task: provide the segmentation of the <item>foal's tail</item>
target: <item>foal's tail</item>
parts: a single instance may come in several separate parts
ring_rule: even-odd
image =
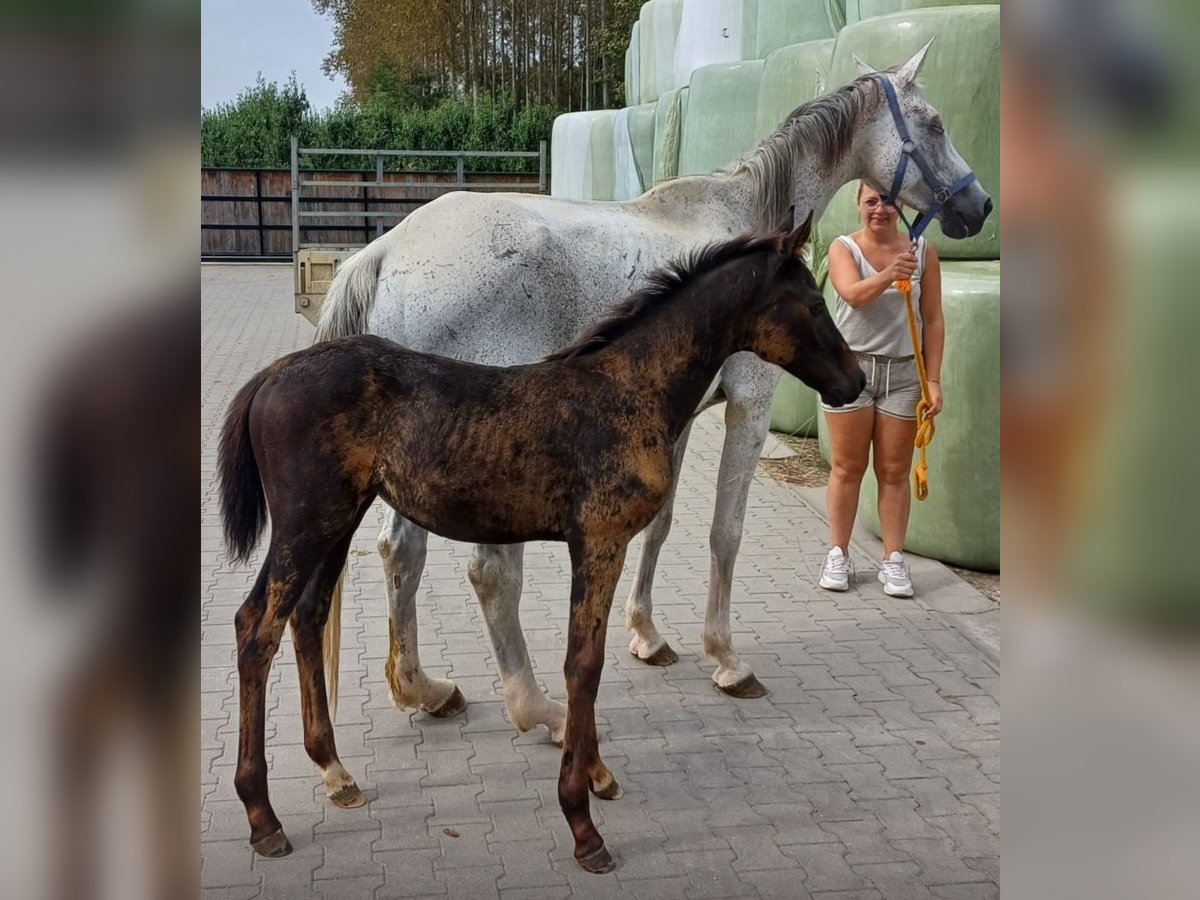
[[[382,239],[377,239],[343,262],[330,284],[320,310],[314,344],[340,337],[366,333],[368,322],[374,303],[382,260],[388,248]]]
[[[256,546],[267,522],[267,507],[258,467],[250,440],[248,418],[254,398],[270,374],[270,369],[265,369],[253,377],[238,393],[231,404],[223,426],[219,446],[220,502],[227,548],[235,561],[246,562]]]

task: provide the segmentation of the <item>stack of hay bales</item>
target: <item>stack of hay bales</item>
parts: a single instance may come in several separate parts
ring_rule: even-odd
[[[920,75],[925,95],[940,112],[956,145],[999,207],[999,4],[958,5],[940,0],[830,0],[802,4],[789,0],[648,0],[632,30],[626,60],[627,110],[568,114],[556,120],[552,144],[552,194],[594,200],[623,200],[675,176],[708,173],[727,165],[772,133],[795,107],[857,77],[853,54],[881,69],[903,63],[931,37],[937,37]],[[913,506],[907,542],[912,551],[978,569],[999,567],[999,211],[997,207],[979,235],[961,242],[944,238],[935,222],[926,233],[942,258],[947,345],[941,376],[946,403],[929,456],[930,498]],[[785,374],[772,407],[772,428],[789,433],[824,435],[824,423],[812,390]],[[837,194],[818,225],[813,247],[814,271],[824,273],[826,248],[837,235],[858,229],[852,184]],[[870,528],[878,532],[873,475],[867,474],[860,512]]]

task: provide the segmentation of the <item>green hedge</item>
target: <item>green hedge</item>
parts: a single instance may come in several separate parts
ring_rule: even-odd
[[[541,140],[549,141],[552,125],[558,110],[550,106],[520,105],[510,96],[472,100],[451,96],[423,105],[407,102],[393,94],[381,92],[362,105],[345,105],[319,112],[312,110],[302,88],[293,80],[281,85],[260,79],[255,86],[242,92],[236,101],[201,112],[201,165],[208,167],[240,167],[289,168],[291,135],[298,135],[301,146],[331,148],[510,151],[538,151]],[[511,172],[539,170],[537,158],[468,160],[468,168]],[[314,156],[304,160],[305,168],[338,169],[367,169],[362,157]],[[453,169],[453,159],[391,158],[386,163],[387,169]]]

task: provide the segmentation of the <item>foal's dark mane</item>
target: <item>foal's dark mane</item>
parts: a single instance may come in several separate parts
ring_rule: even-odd
[[[779,251],[779,234],[753,234],[740,236],[728,241],[710,243],[684,254],[666,265],[647,274],[645,286],[625,299],[591,329],[575,342],[547,356],[544,361],[561,361],[595,353],[629,332],[644,319],[661,308],[677,293],[728,262],[766,250]]]

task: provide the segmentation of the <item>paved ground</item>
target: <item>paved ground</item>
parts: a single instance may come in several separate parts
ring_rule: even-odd
[[[811,495],[759,474],[752,491],[734,589],[734,640],[771,692],[765,699],[738,702],[715,691],[699,644],[708,575],[708,533],[722,430],[718,413],[706,414],[695,426],[676,506],[676,523],[662,555],[655,604],[660,628],[682,656],[670,669],[648,668],[630,658],[620,613],[630,575],[617,591],[598,706],[602,754],[626,792],[615,802],[592,801],[593,813],[620,867],[608,876],[589,876],[576,867],[555,790],[559,753],[543,731],[518,736],[505,719],[489,643],[466,578],[467,547],[432,538],[420,596],[422,658],[432,674],[455,679],[471,703],[464,715],[446,721],[392,708],[382,674],[388,632],[379,561],[372,550],[380,518],[370,513],[354,544],[344,614],[338,750],[368,796],[368,806],[351,812],[331,807],[303,750],[294,663],[288,638],[272,671],[267,729],[272,798],[296,851],[281,861],[254,858],[247,842],[248,826],[232,785],[237,743],[237,682],[232,620],[257,566],[231,568],[221,548],[214,470],[218,424],[233,393],[261,364],[311,341],[312,327],[292,312],[290,266],[204,266],[202,337],[202,886],[205,898],[300,897],[560,898],[569,897],[721,898],[990,898],[999,896],[999,676],[992,658],[962,627],[995,618],[991,607],[944,566],[924,560],[913,567],[919,601],[887,599],[875,581],[869,540],[854,549],[861,580],[853,591],[837,596],[814,589],[826,530]],[[561,699],[568,568],[565,546],[541,543],[527,548],[522,616],[538,676]]]

